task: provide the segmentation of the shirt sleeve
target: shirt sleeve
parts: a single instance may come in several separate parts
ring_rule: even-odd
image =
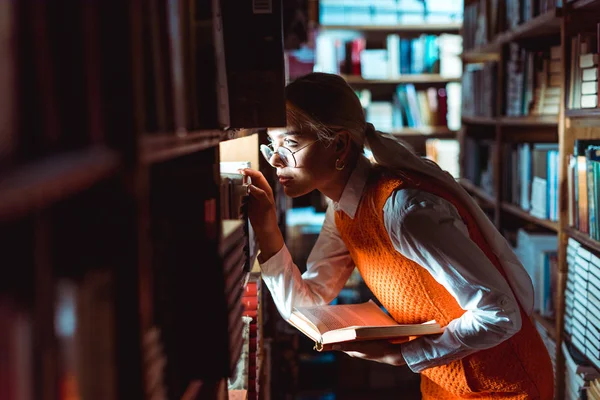
[[[328,304],[337,296],[350,276],[354,268],[354,263],[335,225],[333,205],[327,208],[325,220],[318,238],[308,258],[306,271],[302,275],[294,263],[286,246],[268,260],[261,263],[262,277],[270,292],[277,308],[284,319],[288,320],[294,307]]]
[[[441,335],[420,338],[402,346],[402,354],[408,366],[415,372],[445,364],[464,357],[477,351],[493,347],[508,339],[521,329],[521,317],[518,304],[508,283],[479,247],[470,238],[466,227],[454,206],[440,197],[413,189],[400,189],[390,196],[384,208],[384,220],[387,231],[396,250],[425,268],[457,301],[466,312],[460,317],[450,322]]]

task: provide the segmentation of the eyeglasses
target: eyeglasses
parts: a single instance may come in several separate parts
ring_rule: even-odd
[[[264,157],[273,167],[279,166],[274,164],[270,161],[276,152],[282,163],[292,168],[297,168],[297,161],[294,155],[295,154],[317,142],[317,141],[312,142],[293,152],[289,149],[283,146],[278,146],[275,151],[272,144],[268,145],[261,145],[260,147],[261,153]]]

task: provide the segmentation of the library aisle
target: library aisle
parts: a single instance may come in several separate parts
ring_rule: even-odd
[[[555,400],[600,400],[600,0],[124,0],[0,1],[0,267],[0,400],[349,400],[420,399],[422,376],[409,369],[361,360],[337,351],[315,351],[315,342],[283,320],[261,274],[257,233],[249,222],[250,180],[238,170],[248,167],[261,171],[273,190],[276,222],[301,273],[323,224],[327,202],[318,191],[292,199],[287,197],[276,171],[260,153],[270,151],[269,129],[287,127],[285,85],[310,72],[339,74],[357,95],[368,123],[396,138],[418,155],[434,161],[472,197],[511,246],[534,285],[532,322],[552,360]],[[355,304],[375,298],[356,268],[332,304]]]

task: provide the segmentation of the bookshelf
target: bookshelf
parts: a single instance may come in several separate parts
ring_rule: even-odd
[[[355,86],[380,85],[393,85],[404,84],[427,85],[444,85],[453,82],[460,82],[460,78],[449,78],[434,74],[406,74],[397,78],[381,79],[365,79],[359,76],[345,75],[343,77],[350,85]]]
[[[0,3],[0,65],[0,241],[6,273],[0,284],[0,323],[7,334],[0,339],[0,353],[11,355],[1,372],[0,392],[8,398],[59,400],[69,397],[115,399],[187,398],[228,399],[228,378],[234,374],[244,345],[242,315],[250,314],[255,327],[250,335],[255,363],[248,358],[246,398],[268,397],[268,358],[263,349],[262,310],[266,298],[252,270],[257,256],[256,242],[248,225],[243,196],[225,195],[224,187],[239,194],[243,185],[223,185],[222,162],[235,153],[235,161],[251,161],[274,184],[274,171],[259,160],[258,145],[266,140],[266,126],[285,126],[284,75],[280,2],[271,2],[273,14],[254,14],[250,2],[245,8],[230,0],[204,3],[146,1],[107,2],[75,0],[51,13],[48,5]],[[247,56],[243,49],[262,48],[259,67],[251,61],[228,66],[224,60]],[[275,184],[281,226],[285,223],[281,193]],[[240,104],[260,94],[263,105]],[[225,210],[234,210],[225,218]]]
[[[463,177],[459,182],[477,198],[487,198],[487,202],[494,205],[494,222],[510,241],[514,240],[513,230],[525,227],[536,232],[554,232],[557,236],[557,263],[553,267],[557,282],[554,295],[554,318],[546,318],[536,311],[532,316],[537,325],[554,343],[556,399],[567,398],[564,389],[573,383],[566,382],[565,358],[561,348],[563,341],[577,348],[577,339],[572,340],[571,333],[575,322],[571,322],[572,281],[579,270],[569,266],[580,254],[567,246],[572,239],[581,245],[583,257],[589,254],[600,256],[600,242],[571,225],[570,199],[572,195],[568,186],[571,175],[569,161],[576,140],[600,140],[600,113],[598,108],[570,109],[571,86],[572,38],[583,32],[596,31],[596,25],[600,20],[597,15],[589,12],[599,10],[600,2],[596,0],[578,0],[564,3],[563,7],[545,11],[507,30],[509,23],[506,19],[489,28],[484,40],[465,50],[462,58],[466,65],[497,61],[497,68],[492,73],[494,94],[488,110],[492,116],[479,116],[471,114],[462,117],[463,127],[461,134],[462,168],[465,173],[466,139],[490,146],[489,156],[493,167],[491,184],[495,195],[491,197],[475,183]],[[510,80],[508,65],[512,62],[511,51],[517,45],[526,52],[544,52],[553,47],[560,52],[560,63],[554,73],[559,75],[560,97],[556,114],[509,116],[508,111],[515,101],[509,90]],[[557,143],[550,152],[557,150],[554,186],[554,218],[542,218],[523,208],[511,193],[515,186],[508,188],[513,171],[514,153],[519,154],[525,148],[541,151],[545,143]],[[600,363],[588,354],[586,349],[578,349],[592,366],[599,370]],[[480,0],[465,2],[465,16],[469,7],[479,10]],[[465,32],[475,32],[465,19]],[[528,99],[535,105],[536,93]],[[595,290],[592,285],[586,290]],[[551,60],[559,60],[552,55]]]
[[[413,24],[391,25],[320,25],[320,30],[339,30],[358,31],[368,33],[381,33],[388,34],[392,33],[411,34],[440,34],[447,33],[458,34],[463,23],[447,23],[443,24],[431,23],[425,24]]]

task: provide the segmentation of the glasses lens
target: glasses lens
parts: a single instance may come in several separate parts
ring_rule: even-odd
[[[269,162],[274,153],[273,154],[273,150],[270,147],[265,145],[261,145],[260,148],[261,153],[265,159]]]
[[[287,166],[294,168],[296,167],[295,163],[295,159],[291,151],[285,147],[280,147],[276,150],[283,163]]]

